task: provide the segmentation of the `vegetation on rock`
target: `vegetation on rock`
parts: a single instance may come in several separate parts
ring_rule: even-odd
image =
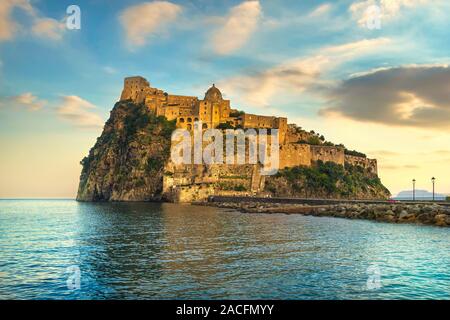
[[[355,150],[350,150],[345,148],[344,151],[345,154],[348,155],[359,157],[361,157],[366,158],[367,156],[366,154],[359,152]]]
[[[162,178],[165,164],[170,154],[170,142],[171,134],[175,127],[175,121],[169,121],[164,117],[158,117],[154,115],[142,104],[135,104],[128,101],[121,101],[115,105],[101,135],[87,157],[81,161],[82,169],[77,199],[85,201],[134,201],[159,199],[162,188]]]
[[[243,111],[233,111],[231,112],[230,113],[230,117],[238,117],[243,115],[246,113]]]
[[[339,198],[374,198],[385,199],[390,196],[390,192],[383,185],[378,177],[368,172],[363,167],[347,165],[344,167],[333,162],[326,162],[318,161],[315,166],[309,167],[301,166],[282,169],[276,175],[268,177],[266,181],[265,189],[274,196],[281,196]]]

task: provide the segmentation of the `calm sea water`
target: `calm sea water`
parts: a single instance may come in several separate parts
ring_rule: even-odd
[[[450,229],[426,226],[400,225],[333,218],[308,217],[297,215],[252,215],[212,208],[186,205],[142,203],[78,203],[72,200],[0,200],[0,299],[136,299],[197,298],[216,299],[220,298],[327,299],[450,299]],[[67,270],[70,265],[80,269],[80,287],[68,289],[67,279],[75,275]],[[374,281],[367,286],[369,274]]]

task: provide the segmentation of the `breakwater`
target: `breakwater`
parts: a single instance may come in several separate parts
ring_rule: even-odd
[[[213,206],[232,209],[247,213],[261,213],[270,214],[274,213],[297,214],[355,219],[363,219],[394,223],[413,223],[427,225],[433,225],[445,227],[450,226],[450,207],[442,204],[434,203],[391,203],[384,201],[366,201],[350,200],[346,201],[322,199],[304,199],[299,203],[299,199],[289,198],[262,198],[252,201],[251,198],[241,199],[238,197],[215,197],[208,202],[202,204]]]

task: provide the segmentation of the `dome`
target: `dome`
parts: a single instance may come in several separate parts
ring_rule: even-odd
[[[206,100],[214,102],[221,101],[222,99],[222,95],[219,89],[215,87],[215,84],[213,84],[213,86],[208,89],[205,95],[204,101],[205,100]]]

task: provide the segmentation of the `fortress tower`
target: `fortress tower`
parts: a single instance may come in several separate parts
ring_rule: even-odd
[[[150,87],[150,83],[144,78],[140,76],[135,76],[131,77],[128,77],[124,79],[124,87],[121,96],[120,100],[126,100],[130,99],[137,102],[139,101],[137,100],[142,100],[143,95],[142,94],[145,89]]]
[[[228,120],[230,113],[230,100],[223,100],[222,94],[218,88],[213,84],[206,92],[203,100],[199,101],[198,117],[204,124],[204,128],[213,128],[217,127],[220,123],[224,123]]]

